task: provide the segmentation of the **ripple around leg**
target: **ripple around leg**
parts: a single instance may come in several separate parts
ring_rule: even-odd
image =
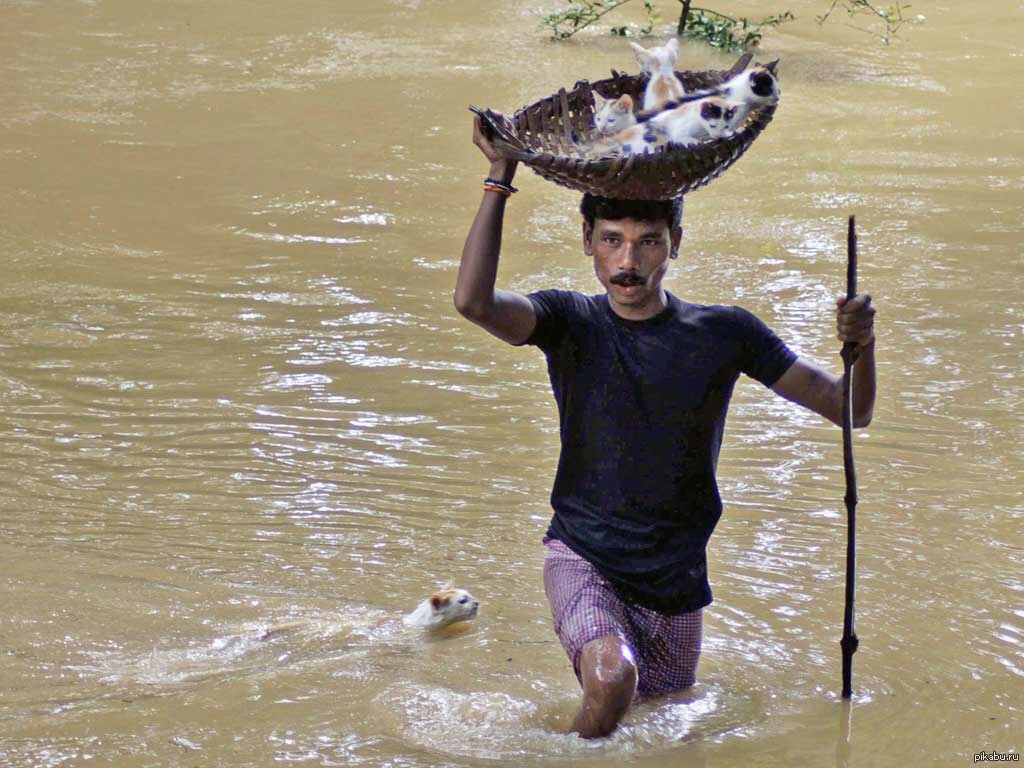
[[[719,740],[728,734],[751,727],[758,719],[756,701],[740,696],[726,698],[718,688],[704,686],[680,697],[673,697],[639,705],[630,712],[621,726],[608,738],[589,741],[553,729],[552,721],[565,719],[552,715],[548,706],[501,692],[489,691],[466,692],[412,683],[402,683],[389,688],[376,697],[373,705],[381,711],[380,722],[416,746],[445,754],[465,757],[504,760],[519,758],[571,759],[586,755],[641,757],[685,744]]]

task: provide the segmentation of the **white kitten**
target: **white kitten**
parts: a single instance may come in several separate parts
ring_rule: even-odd
[[[773,65],[764,66],[758,65],[735,76],[722,86],[720,95],[738,108],[729,125],[734,132],[742,128],[750,112],[756,107],[777,103],[780,95],[780,89]]]
[[[594,130],[597,135],[612,135],[631,126],[636,124],[636,118],[633,112],[633,101],[631,96],[624,94],[617,99],[605,98],[594,90],[593,94],[595,106],[594,121]]]
[[[688,102],[674,109],[666,110],[651,118],[650,122],[664,129],[668,143],[690,145],[704,140],[721,138],[729,133],[736,108],[719,97],[710,97],[696,102]]]
[[[642,106],[644,111],[656,110],[673,101],[681,98],[685,93],[685,89],[675,74],[674,70],[678,56],[678,39],[672,38],[664,46],[646,49],[635,43],[630,43],[643,72],[649,75]]]

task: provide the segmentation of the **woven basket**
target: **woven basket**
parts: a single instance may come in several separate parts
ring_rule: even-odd
[[[581,81],[570,91],[563,90],[516,112],[511,118],[511,128],[492,110],[471,109],[481,116],[493,146],[504,157],[522,162],[546,179],[576,190],[610,198],[657,200],[672,199],[708,183],[736,161],[773,118],[777,104],[755,108],[748,117],[745,127],[730,137],[710,140],[689,146],[671,145],[650,154],[610,158],[581,159],[573,138],[587,138],[593,130],[594,90],[609,99],[629,94],[637,104],[642,103],[647,78],[645,74],[625,75],[612,71],[613,77],[592,83]],[[688,92],[714,88],[745,69],[753,57],[748,52],[728,70],[676,73]]]

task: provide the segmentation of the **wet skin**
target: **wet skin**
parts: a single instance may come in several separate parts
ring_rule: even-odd
[[[635,695],[638,681],[637,667],[631,649],[618,636],[606,636],[590,641],[584,645],[580,660],[581,683],[583,690],[583,700],[569,731],[578,733],[582,738],[595,738],[607,736],[613,731],[628,709]]]

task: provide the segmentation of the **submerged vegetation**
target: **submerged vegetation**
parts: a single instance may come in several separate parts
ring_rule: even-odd
[[[790,12],[764,18],[756,22],[744,17],[735,18],[709,8],[693,7],[690,0],[680,0],[682,6],[676,34],[704,41],[711,46],[733,51],[755,46],[760,42],[763,28],[776,26],[794,17]],[[631,0],[569,0],[567,8],[547,14],[541,21],[541,26],[549,29],[554,39],[567,39]],[[646,23],[635,33],[642,36],[650,34],[660,19],[652,0],[643,0]],[[628,26],[614,26],[610,28],[612,34],[624,36],[632,34]]]
[[[762,29],[775,27],[794,18],[791,12],[765,17],[756,23],[745,17],[734,18],[710,9],[698,8],[690,8],[687,0],[677,28],[677,34],[706,42],[710,46],[720,48],[727,51],[736,51],[758,46],[763,36]]]
[[[844,9],[850,18],[867,16],[882,22],[883,29],[880,34],[871,29],[861,29],[870,34],[877,35],[884,45],[888,45],[899,29],[909,20],[904,14],[911,6],[906,3],[902,3],[898,0],[895,4],[882,8],[877,7],[868,0],[832,0],[831,5],[825,13],[817,18],[819,25],[824,24],[837,8]],[[913,20],[919,23],[924,21],[924,17],[919,15]]]
[[[677,35],[703,41],[713,47],[729,51],[739,51],[757,46],[761,41],[764,30],[776,27],[785,22],[794,19],[794,15],[788,11],[754,21],[745,17],[733,17],[713,9],[692,6],[691,0],[678,0],[681,6],[677,29]],[[563,40],[592,25],[631,0],[567,0],[567,8],[544,15],[540,22],[541,27],[550,30],[553,39]],[[881,22],[884,28],[880,34],[870,29],[864,30],[878,36],[884,44],[888,44],[901,26],[908,21],[905,13],[911,6],[898,0],[895,4],[882,8],[876,6],[869,0],[832,0],[831,5],[817,20],[822,25],[838,10],[845,10],[849,17],[870,17],[873,23]],[[642,0],[646,23],[634,31],[627,25],[611,26],[610,33],[623,36],[634,34],[642,36],[650,35],[660,18],[652,0]]]

